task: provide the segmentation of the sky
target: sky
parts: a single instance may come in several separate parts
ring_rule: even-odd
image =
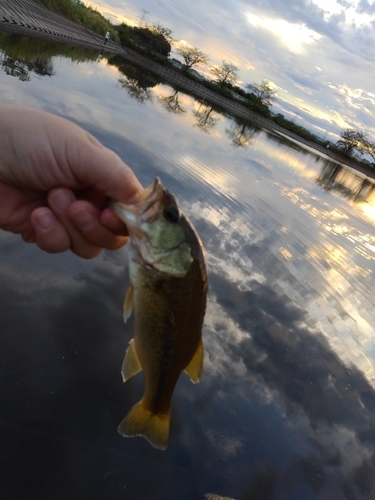
[[[157,21],[173,30],[173,35],[176,39],[199,48],[209,56],[211,65],[221,65],[222,60],[233,63],[239,67],[240,86],[267,79],[277,91],[277,100],[272,111],[280,112],[321,136],[335,141],[343,128],[354,128],[368,134],[370,138],[375,139],[375,77],[374,73],[375,51],[375,0],[223,0],[181,0],[177,3],[171,0],[145,0],[141,3],[135,0],[96,0],[91,3],[113,22],[133,21],[138,22],[142,9],[148,10],[150,22]]]

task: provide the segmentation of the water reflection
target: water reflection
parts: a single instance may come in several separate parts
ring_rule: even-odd
[[[233,125],[229,128],[225,129],[225,133],[231,139],[231,144],[235,147],[248,147],[251,143],[252,139],[259,133],[261,129],[249,124],[239,120],[233,119]]]
[[[118,79],[120,86],[126,90],[130,97],[142,104],[149,100],[152,100],[153,96],[151,89],[161,83],[161,79],[154,74],[146,71],[139,67],[129,63],[119,55],[108,57],[108,64],[117,68],[124,76]]]
[[[219,119],[215,110],[213,106],[206,105],[201,101],[195,101],[200,104],[195,112],[194,110],[194,116],[196,117],[196,121],[195,126],[204,132],[207,133],[218,123]]]
[[[214,273],[210,274],[211,291],[215,297],[209,308],[207,327],[212,333],[208,350],[208,370],[213,375],[212,388],[204,395],[217,394],[208,404],[222,404],[221,417],[213,418],[210,426],[219,426],[206,434],[217,455],[226,457],[231,464],[232,477],[222,482],[220,492],[235,492],[234,484],[239,478],[233,473],[235,456],[239,465],[256,460],[269,462],[265,469],[272,479],[272,498],[345,498],[366,498],[374,488],[375,414],[375,393],[361,369],[357,369],[359,358],[353,363],[347,358],[347,365],[321,332],[319,323],[285,294],[277,292],[276,283],[289,280],[297,294],[301,285],[270,250],[268,242],[250,243],[247,235],[228,228],[222,220],[220,237],[211,238],[216,229],[208,224],[197,223],[202,233],[210,236],[207,245],[210,255],[214,254]],[[267,442],[276,434],[279,445],[277,453],[282,465],[269,455]],[[259,415],[267,412],[268,423],[246,421],[250,413]],[[243,430],[231,435],[228,424],[234,418]],[[228,260],[235,261],[235,276],[230,270]],[[247,498],[245,484],[239,498]],[[308,436],[307,441],[300,441],[300,436]],[[349,310],[346,303],[341,314]],[[244,272],[241,282],[237,276]],[[228,431],[232,438],[226,442]],[[242,467],[241,478],[246,475]],[[211,461],[208,452],[205,460]],[[229,394],[238,394],[228,399]],[[343,325],[336,325],[340,331]]]
[[[62,55],[77,63],[91,60],[95,60],[97,51],[79,47],[72,47],[59,43],[44,40],[36,38],[29,38],[24,36],[7,34],[0,31],[0,57],[1,67],[7,75],[14,77],[24,82],[29,82],[31,79],[30,72],[41,77],[47,76],[52,77],[55,73],[53,66],[52,58],[58,55]]]
[[[0,374],[7,383],[1,385],[0,433],[2,444],[3,481],[0,485],[1,498],[75,498],[78,492],[93,499],[200,499],[208,492],[239,500],[324,500],[330,498],[368,500],[375,490],[375,280],[375,238],[369,214],[375,206],[373,189],[362,176],[310,154],[304,149],[229,118],[207,104],[164,85],[157,79],[121,61],[110,59],[110,64],[96,64],[97,51],[91,63],[84,63],[69,73],[68,87],[78,93],[67,97],[60,91],[66,83],[59,58],[51,58],[56,88],[44,86],[40,79],[40,105],[66,114],[122,157],[146,186],[157,175],[177,196],[202,237],[206,249],[211,288],[204,331],[205,361],[202,383],[193,389],[187,377],[181,377],[175,393],[169,450],[162,455],[140,439],[124,440],[115,431],[126,409],[134,404],[142,387],[141,375],[122,385],[120,370],[124,350],[133,333],[133,323],[123,325],[121,313],[127,282],[125,250],[109,252],[89,263],[69,254],[47,255],[5,233],[0,233],[1,259]],[[144,99],[142,107],[135,97],[139,88],[166,99]],[[8,100],[20,98],[30,85],[18,85]],[[3,72],[2,91],[10,84]],[[31,100],[38,90],[26,95]]]
[[[342,196],[354,202],[354,203],[367,201],[374,193],[375,187],[374,182],[367,178],[364,178],[359,175],[354,174],[353,172],[343,166],[325,159],[320,173],[316,180],[317,184],[327,191],[336,191]]]
[[[167,96],[159,96],[159,100],[163,105],[166,110],[167,111],[174,114],[179,114],[186,113],[186,109],[182,106],[179,100],[179,91],[175,90],[171,95]]]

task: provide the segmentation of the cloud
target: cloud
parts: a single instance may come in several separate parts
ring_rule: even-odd
[[[361,14],[365,13],[366,14],[371,14],[369,15],[375,14],[375,6],[374,2],[371,3],[367,0],[360,0],[356,8],[357,12],[361,13]]]

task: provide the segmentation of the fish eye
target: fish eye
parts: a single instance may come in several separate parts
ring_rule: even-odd
[[[169,222],[173,223],[177,223],[179,220],[179,212],[177,208],[173,206],[169,206],[171,207],[167,207],[164,211],[164,218]]]

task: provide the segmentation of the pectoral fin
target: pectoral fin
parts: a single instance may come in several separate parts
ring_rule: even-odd
[[[123,307],[123,316],[124,322],[125,324],[131,315],[133,308],[133,303],[134,289],[132,285],[130,285],[126,295]]]
[[[135,347],[134,340],[133,338],[130,342],[126,351],[121,371],[123,380],[125,382],[130,378],[138,373],[142,370]]]
[[[203,363],[203,346],[202,339],[200,339],[196,350],[193,356],[188,365],[184,370],[187,374],[193,383],[198,383],[200,379]]]

